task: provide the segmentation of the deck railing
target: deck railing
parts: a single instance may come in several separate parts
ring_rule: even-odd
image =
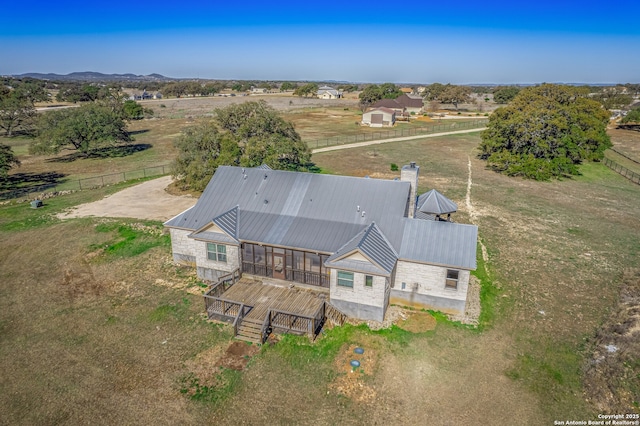
[[[225,292],[239,280],[241,275],[239,269],[237,269],[228,274],[221,276],[217,282],[213,284],[210,288],[204,295],[205,309],[210,320],[217,315],[227,319],[232,319],[236,317],[240,311],[241,303],[221,298],[222,294]]]
[[[294,269],[286,269],[286,279],[289,281],[293,281],[328,288],[329,286],[329,275],[316,272],[307,271]]]
[[[249,262],[244,262],[243,260],[242,265],[243,272],[250,274],[255,275],[266,277],[273,277],[273,269],[271,266],[267,266],[262,264],[256,264]]]
[[[285,280],[328,288],[329,286],[329,275],[316,272],[287,268],[285,271]],[[243,261],[242,266],[243,272],[250,274],[271,278],[273,278],[273,268],[270,266]]]
[[[325,319],[325,305],[324,302],[313,316],[307,316],[281,310],[273,309],[269,309],[263,323],[261,334],[262,342],[265,342],[271,330],[277,329],[283,332],[290,332],[307,334],[311,338],[315,338],[320,331]]]
[[[233,324],[234,332],[234,336],[238,336],[238,327],[240,324],[242,320],[253,308],[254,307],[244,305],[242,303],[238,311],[238,315],[235,318]]]

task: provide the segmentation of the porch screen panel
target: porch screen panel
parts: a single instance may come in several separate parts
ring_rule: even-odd
[[[264,247],[256,245],[254,245],[254,254],[255,258],[254,263],[259,264],[265,264],[266,261],[265,256],[265,251]]]
[[[310,271],[316,273],[320,273],[320,256],[316,254],[311,253],[307,253],[306,256],[306,266],[305,270]]]
[[[243,255],[243,261],[252,263],[254,262],[253,257],[253,245],[251,244],[246,243],[244,244],[243,245],[243,252],[242,257]]]
[[[300,251],[293,251],[293,269],[302,270],[304,270],[304,253]]]

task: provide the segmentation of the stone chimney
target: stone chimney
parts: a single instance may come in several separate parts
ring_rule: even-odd
[[[406,181],[410,183],[410,189],[409,198],[407,204],[407,217],[412,218],[415,216],[416,207],[417,199],[417,192],[419,172],[419,166],[417,166],[415,162],[410,162],[410,165],[404,165],[401,170],[401,181]]]

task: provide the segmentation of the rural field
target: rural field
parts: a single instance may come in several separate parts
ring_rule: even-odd
[[[420,193],[434,187],[459,205],[454,221],[477,224],[487,259],[479,252],[477,278],[482,282],[480,327],[474,328],[449,321],[443,315],[407,312],[391,329],[371,330],[365,325],[349,325],[325,330],[314,343],[303,337],[288,336],[260,347],[233,341],[231,326],[205,321],[200,283],[192,270],[173,265],[169,240],[160,222],[113,218],[56,219],[56,214],[78,204],[94,201],[132,184],[124,183],[47,199],[43,209],[30,209],[27,203],[0,204],[0,424],[312,424],[553,424],[554,420],[597,420],[597,414],[639,413],[640,384],[637,337],[640,281],[640,188],[599,163],[583,165],[581,176],[560,181],[537,182],[507,177],[487,170],[475,154],[481,137],[478,132],[314,154],[312,160],[326,173],[391,178],[400,176],[389,167],[415,161],[420,167]],[[115,158],[78,158],[29,156],[25,139],[6,139],[24,163],[17,172],[34,176],[55,173],[61,181],[167,163],[176,155],[172,142],[181,129],[209,113],[181,111],[164,100],[165,107],[153,106],[158,118],[132,123],[139,148]],[[356,127],[357,109],[347,104],[331,108],[306,106],[284,112],[305,139],[345,134]],[[640,149],[640,131],[611,131],[614,144],[634,159]],[[347,366],[356,345],[365,348],[361,367],[353,371]]]
[[[161,166],[170,164],[177,152],[172,142],[180,135],[182,129],[212,117],[215,110],[239,102],[263,100],[283,114],[284,118],[294,123],[298,132],[311,148],[335,144],[336,137],[369,139],[378,138],[381,133],[423,130],[433,128],[453,128],[484,118],[475,114],[462,115],[456,120],[423,119],[400,123],[392,130],[371,128],[357,124],[362,118],[356,99],[326,100],[275,95],[239,97],[212,97],[154,100],[140,103],[154,110],[154,119],[131,121],[128,128],[135,140],[128,146],[102,149],[92,153],[88,159],[84,159],[75,151],[62,151],[59,155],[47,156],[29,154],[30,139],[25,137],[6,138],[0,135],[0,143],[10,146],[23,164],[14,171],[6,189],[13,190],[44,186],[51,190],[74,190],[99,185],[106,182],[93,177],[107,175],[106,183],[122,180],[122,173],[136,178],[144,176],[144,169],[156,174],[163,172]],[[170,171],[167,165],[165,172]]]

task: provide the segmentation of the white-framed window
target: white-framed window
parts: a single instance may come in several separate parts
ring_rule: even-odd
[[[373,276],[366,275],[365,278],[365,287],[372,288],[373,284]]]
[[[338,271],[337,278],[337,284],[340,286],[348,287],[353,288],[354,278],[354,274],[351,272],[342,271]]]
[[[216,244],[212,243],[207,243],[207,258],[210,260],[227,263],[226,246],[224,245]]]
[[[457,270],[447,269],[447,273],[445,283],[445,288],[450,289],[457,289],[459,276],[459,271]]]

